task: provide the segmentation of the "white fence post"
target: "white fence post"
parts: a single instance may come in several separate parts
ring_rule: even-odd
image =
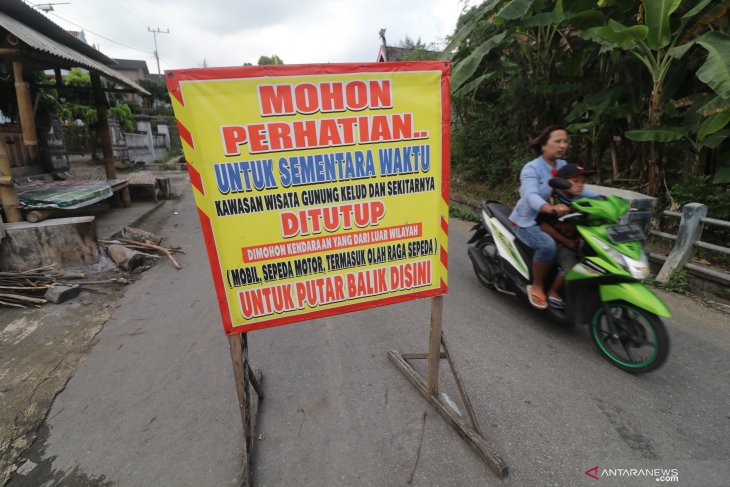
[[[699,241],[703,230],[703,224],[701,219],[705,217],[707,213],[707,207],[699,203],[690,203],[683,206],[682,211],[682,215],[676,241],[672,250],[662,267],[656,278],[657,282],[666,283],[674,270],[683,268],[686,263],[691,259],[693,252],[695,242]]]

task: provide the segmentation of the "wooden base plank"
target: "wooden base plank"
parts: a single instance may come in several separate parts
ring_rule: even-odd
[[[508,467],[505,461],[497,454],[480,434],[465,422],[453,408],[439,397],[429,394],[426,382],[416,370],[396,351],[389,351],[388,356],[391,361],[406,377],[416,388],[421,394],[442,416],[492,470],[500,479],[508,475]]]

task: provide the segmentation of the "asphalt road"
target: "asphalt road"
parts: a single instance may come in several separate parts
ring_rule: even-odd
[[[668,485],[730,486],[730,368],[730,315],[707,309],[688,298],[662,294],[676,315],[666,322],[673,342],[666,366],[648,375],[632,376],[608,364],[596,352],[585,329],[556,325],[515,299],[480,287],[473,275],[466,251],[470,223],[450,220],[449,295],[445,297],[443,327],[487,440],[509,465],[509,477],[500,481],[387,359],[387,351],[426,352],[430,304],[423,300],[258,331],[249,334],[251,365],[263,370],[265,399],[262,403],[254,475],[257,486],[406,486],[421,442],[421,447],[411,486],[545,486],[594,485],[585,471],[597,465],[602,485],[658,485],[655,469],[676,469],[677,479]],[[226,340],[223,333],[190,191],[180,203],[164,206],[145,228],[162,232],[169,244],[185,248],[180,272],[163,260],[129,289],[98,337],[99,341],[55,402],[38,441],[27,457],[39,465],[25,476],[16,474],[9,485],[135,485],[206,486],[239,485],[242,466],[240,421]],[[441,390],[459,405],[457,389],[443,366]]]

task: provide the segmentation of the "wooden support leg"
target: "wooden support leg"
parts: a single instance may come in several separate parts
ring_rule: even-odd
[[[247,334],[243,333],[239,335],[229,335],[228,338],[235,380],[244,436],[244,469],[242,486],[251,487],[252,483],[253,454],[255,433],[256,417],[258,410],[258,403],[263,397],[261,383],[261,370],[252,371],[248,361],[248,351]],[[251,388],[257,393],[252,397]]]
[[[508,475],[508,467],[506,463],[491,447],[483,436],[463,420],[460,414],[448,403],[439,396],[430,395],[427,384],[418,372],[406,361],[402,357],[397,351],[390,351],[387,356],[415,387],[422,396],[426,399],[466,442],[475,452],[492,470],[500,479]]]
[[[125,187],[120,191],[122,204],[125,208],[128,208],[132,206],[130,192],[128,187]]]
[[[438,394],[439,370],[440,363],[441,341],[442,320],[443,300],[443,296],[437,296],[432,299],[428,358],[427,361],[427,377],[429,394],[434,396]]]
[[[443,300],[442,296],[433,298],[431,310],[431,321],[428,354],[414,353],[402,355],[396,351],[390,351],[387,356],[415,387],[418,391],[442,416],[479,456],[494,472],[500,479],[508,475],[508,466],[500,456],[488,444],[481,431],[471,403],[442,331],[442,322]],[[439,365],[442,358],[446,359],[455,379],[461,397],[471,423],[468,424],[457,410],[440,396],[438,392],[439,372]],[[427,359],[427,376],[426,380],[408,363],[407,359]]]

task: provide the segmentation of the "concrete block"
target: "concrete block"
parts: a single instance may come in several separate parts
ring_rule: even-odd
[[[55,263],[62,267],[81,267],[98,263],[100,256],[97,240],[96,223],[93,216],[51,219],[36,223],[21,222],[17,223],[5,223],[6,236],[0,243],[0,271],[19,271],[41,267]]]
[[[72,286],[55,286],[48,289],[44,295],[44,299],[54,303],[60,303],[76,297],[80,294],[81,288],[77,285]]]
[[[645,235],[648,235],[651,223],[652,212],[657,202],[657,198],[648,196],[638,192],[617,188],[608,187],[596,185],[586,185],[587,188],[596,192],[604,196],[612,195],[621,197],[629,203],[629,206],[632,210],[621,217],[619,224],[634,224],[640,227]]]

